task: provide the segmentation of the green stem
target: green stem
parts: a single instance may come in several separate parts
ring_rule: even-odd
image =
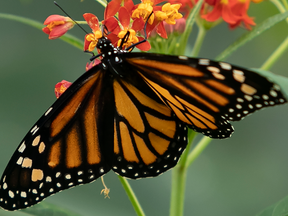
[[[269,70],[272,66],[287,49],[288,47],[288,37],[286,37],[286,38],[278,47],[269,57],[264,63],[261,67],[261,69],[265,70]]]
[[[189,150],[192,144],[193,140],[196,135],[196,132],[193,132],[190,137],[190,141],[178,164],[172,171],[172,182],[170,212],[170,216],[182,216],[184,212],[184,205],[185,191],[186,181],[187,169],[203,151],[208,145],[211,141],[211,140],[213,140],[208,137],[203,137],[200,141],[195,147],[189,155]]]
[[[0,18],[3,18],[15,21],[29,25],[41,30],[44,26],[43,24],[37,21],[27,18],[20,16],[9,14],[4,13],[0,13]]]
[[[198,25],[198,34],[196,40],[194,44],[195,44],[191,53],[191,57],[195,57],[198,56],[199,53],[204,40],[205,36],[207,32],[205,28],[201,25]]]
[[[169,48],[168,46],[167,54],[175,54],[176,50],[174,49],[176,49],[176,45],[178,40],[176,36],[172,37],[170,38],[172,38],[169,43]]]
[[[187,173],[185,167],[177,165],[177,166],[173,168],[172,173],[172,180],[171,197],[170,204],[171,202],[170,209],[170,216],[182,216],[184,211],[184,201],[185,195],[186,175]]]
[[[96,0],[97,2],[101,4],[105,9],[107,5],[107,1],[103,0]]]
[[[269,70],[273,65],[280,57],[286,50],[288,47],[288,37],[286,37],[286,38],[278,47],[269,57],[263,64],[260,69],[265,70]],[[277,9],[282,13],[286,12],[287,4],[286,0],[284,0],[282,1],[286,8],[282,5],[280,1],[276,0],[270,0],[277,8]],[[288,19],[286,19],[286,22],[288,22]]]
[[[180,46],[177,53],[179,55],[183,55],[185,51],[186,46],[187,48],[188,39],[191,34],[192,30],[192,28],[196,20],[197,15],[198,15],[202,5],[204,1],[205,0],[199,0],[195,6],[190,13],[186,21],[186,27],[184,32],[181,36],[180,41]]]
[[[284,6],[282,5],[280,1],[276,0],[270,0],[277,8],[281,13],[282,13],[286,12],[286,10]]]
[[[282,0],[282,2],[286,10],[288,10],[288,5],[286,0]]]
[[[195,147],[189,155],[187,159],[186,165],[187,169],[195,160],[203,151],[208,145],[212,140],[211,138],[204,136],[206,137],[203,137],[200,141]]]
[[[126,178],[124,178],[119,175],[118,177],[120,181],[121,182],[123,187],[126,192],[128,197],[129,197],[131,203],[134,208],[135,211],[138,216],[145,216],[145,214],[138,200],[131,187]]]
[[[189,133],[189,142],[187,146],[178,163],[178,165],[173,168],[172,173],[172,185],[171,189],[170,210],[170,216],[182,216],[184,211],[184,207],[185,191],[186,182],[187,168],[186,163],[189,152],[190,147],[191,148],[194,139],[197,134],[196,132],[192,131],[190,132]]]

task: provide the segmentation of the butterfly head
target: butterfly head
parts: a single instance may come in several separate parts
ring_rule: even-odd
[[[109,53],[113,53],[116,49],[117,50],[113,45],[109,39],[105,37],[101,37],[103,38],[98,39],[97,45],[96,46],[99,51],[100,49],[100,53],[105,54],[112,55]]]

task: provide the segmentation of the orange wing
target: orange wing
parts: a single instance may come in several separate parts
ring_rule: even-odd
[[[114,138],[114,158],[112,168],[115,172],[123,176],[135,179],[145,177],[156,176],[176,165],[178,160],[187,144],[187,128],[182,122],[178,120],[169,107],[165,106],[161,101],[156,101],[146,93],[138,89],[137,86],[132,85],[125,81],[117,81],[115,80],[113,84],[115,99]]]
[[[11,210],[28,207],[61,190],[81,184],[91,182],[111,169],[111,165],[105,161],[105,152],[103,149],[103,141],[106,135],[102,134],[102,129],[99,124],[101,104],[98,100],[103,100],[103,96],[101,90],[104,84],[104,77],[105,73],[96,67],[95,70],[91,70],[79,78],[44,114],[25,137],[12,157],[2,177],[0,188],[0,198],[1,206],[6,209]],[[113,128],[113,118],[110,125]]]
[[[138,54],[134,53],[128,53],[124,58],[130,65],[146,82],[166,105],[171,108],[179,119],[197,132],[201,132],[206,135],[212,138],[225,138],[231,136],[233,129],[228,120],[236,121],[241,119],[247,115],[263,107],[270,106],[286,102],[280,90],[279,86],[271,82],[257,73],[222,62],[216,62],[206,59],[197,59],[180,56],[168,56],[145,53]]]

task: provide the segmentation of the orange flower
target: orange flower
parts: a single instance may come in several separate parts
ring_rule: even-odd
[[[58,15],[51,15],[44,21],[44,25],[48,25],[42,29],[43,32],[49,35],[49,39],[55,39],[60,37],[63,35],[70,29],[74,26],[74,22],[68,17],[66,17]]]
[[[65,80],[61,80],[63,81],[57,83],[55,86],[55,93],[57,100],[66,90],[66,89],[70,87],[72,83]]]
[[[173,4],[167,3],[162,6],[157,6],[157,3],[158,4],[164,1],[165,0],[142,0],[142,3],[138,4],[136,9],[133,11],[132,16],[133,19],[142,19],[145,23],[149,16],[150,16],[146,30],[148,37],[154,28],[158,29],[156,31],[161,37],[166,38],[167,38],[167,34],[164,27],[163,23],[164,21],[168,23],[169,24],[174,24],[176,23],[175,19],[179,19],[183,16],[178,12],[178,10],[181,6],[181,4]]]
[[[86,71],[90,70],[91,68],[101,63],[102,62],[98,59],[95,59],[95,60],[91,62],[86,64]]]
[[[214,7],[212,11],[204,15],[202,15],[202,19],[203,18],[210,22],[214,22],[218,20],[218,19],[222,17],[224,21],[230,24],[234,24],[239,20],[239,16],[233,13],[231,8],[232,6],[232,1],[230,0],[218,0],[214,1],[208,1],[214,4]]]
[[[130,27],[130,22],[131,18],[130,15],[131,13],[125,7],[121,7],[119,10],[119,21],[122,27],[119,31],[120,32],[115,32],[119,38],[117,46],[121,45],[122,40],[129,30],[130,34],[126,41],[123,45],[123,48],[126,48],[144,39],[143,37],[136,36],[136,32],[138,32],[143,29],[145,24],[143,20],[144,19],[139,19],[135,20],[132,24],[132,27]],[[151,47],[148,41],[147,41],[136,46],[139,49],[143,51],[148,51]]]
[[[92,30],[94,32],[86,35],[85,34],[84,47],[85,52],[87,50],[91,52],[93,51],[97,44],[99,38],[100,39],[102,36],[102,32],[99,27],[99,23],[98,18],[94,15],[90,13],[85,13],[83,16],[86,21]]]
[[[248,16],[247,11],[249,7],[250,3],[250,0],[235,0],[237,1],[233,1],[232,10],[232,12],[238,16],[239,17],[236,23],[234,24],[230,24],[230,28],[235,28],[241,24],[243,21],[244,26],[249,30],[251,30],[251,25],[256,25],[256,24],[252,18]]]

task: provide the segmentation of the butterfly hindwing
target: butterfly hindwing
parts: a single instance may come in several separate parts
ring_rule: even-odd
[[[13,210],[30,206],[61,190],[81,184],[91,182],[111,169],[111,165],[105,160],[105,152],[100,144],[99,140],[104,138],[107,134],[103,134],[104,137],[99,137],[99,127],[97,122],[99,118],[98,105],[101,98],[101,89],[103,86],[103,71],[96,67],[79,78],[45,113],[36,123],[25,137],[13,155],[2,177],[0,187],[0,203],[2,207],[9,210]]]
[[[112,169],[117,173],[123,176],[135,179],[138,178],[156,176],[171,168],[177,164],[178,160],[187,144],[187,128],[173,113],[170,108],[164,105],[160,100],[156,101],[147,95],[148,91],[141,91],[136,87],[140,85],[132,85],[122,80],[118,82],[116,80],[113,86],[115,94],[115,103],[114,138],[114,157]]]
[[[131,53],[126,53],[125,59],[137,73],[141,75],[146,82],[162,100],[165,104],[171,108],[180,120],[184,122],[197,132],[201,132],[206,135],[212,138],[225,138],[231,136],[233,129],[228,120],[236,121],[257,110],[267,106],[272,106],[278,104],[285,103],[286,101],[281,92],[279,86],[271,82],[257,73],[222,62],[216,62],[206,59],[200,59],[190,58],[183,56],[169,56],[145,53],[141,54]]]

